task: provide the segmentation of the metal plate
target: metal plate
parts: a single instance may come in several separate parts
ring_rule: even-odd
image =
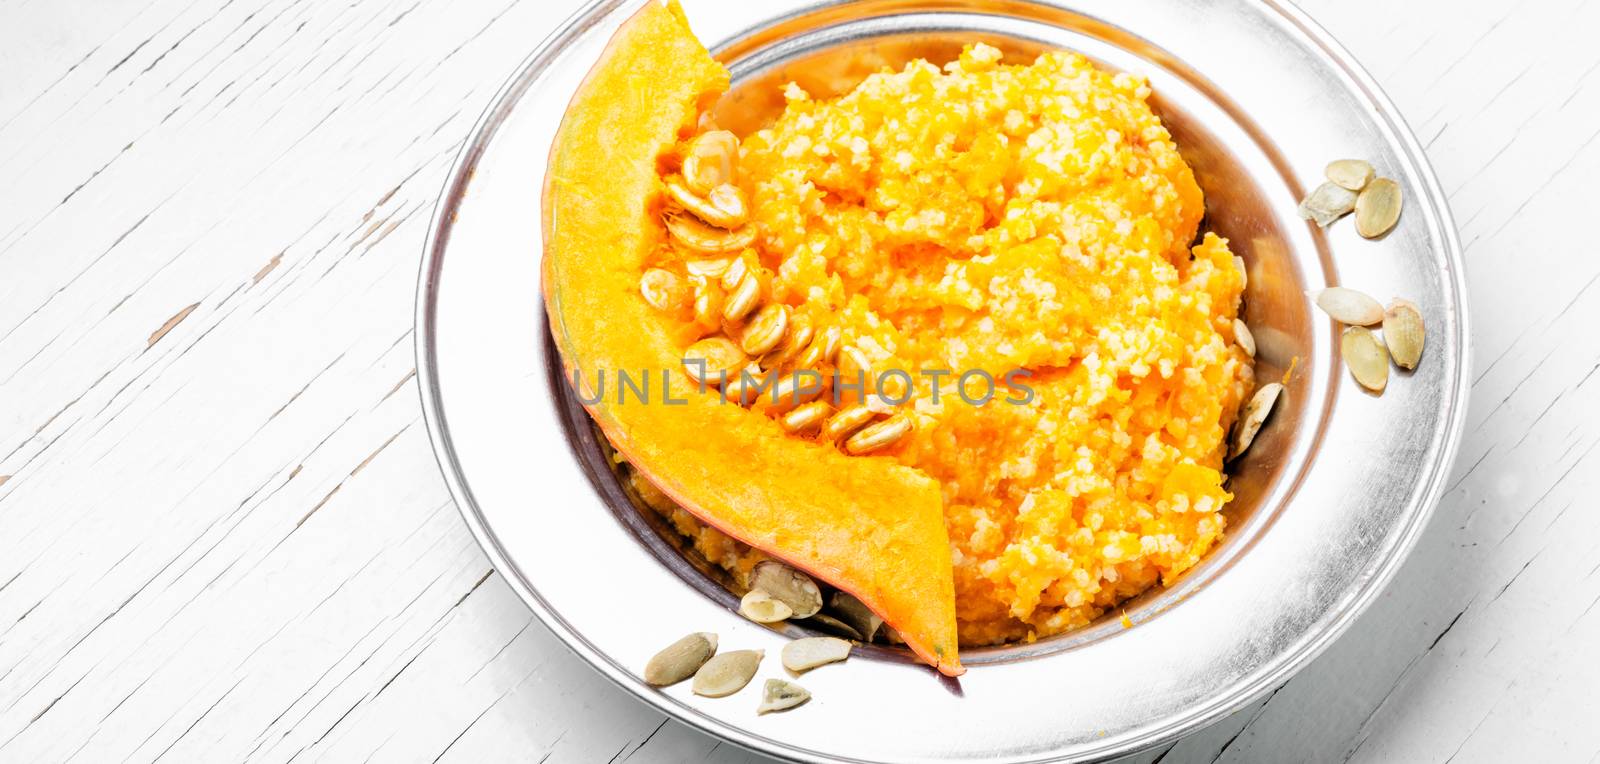
[[[947,59],[967,41],[990,41],[1021,61],[1043,47],[1066,47],[1150,79],[1159,109],[1208,195],[1207,228],[1228,236],[1251,269],[1246,314],[1261,348],[1259,375],[1271,379],[1298,357],[1287,400],[1234,473],[1229,538],[1174,587],[1149,593],[1130,605],[1131,630],[1112,620],[1031,645],[962,652],[970,670],[959,682],[944,681],[891,648],[861,649],[849,663],[806,675],[814,701],[794,713],[757,717],[755,688],[723,700],[698,698],[684,685],[658,692],[638,677],[649,655],[684,632],[716,631],[725,649],[762,647],[775,654],[787,636],[741,620],[713,575],[680,555],[666,532],[630,505],[593,430],[568,395],[549,341],[540,298],[540,191],[550,141],[571,95],[615,28],[643,0],[611,0],[586,7],[531,55],[480,121],[437,206],[419,283],[417,353],[429,429],[447,481],[470,527],[506,580],[554,633],[602,674],[668,714],[751,749],[804,761],[1045,761],[1107,758],[1166,742],[1241,707],[1278,684],[1328,645],[1382,589],[1425,525],[1453,457],[1466,407],[1468,355],[1461,251],[1441,193],[1417,142],[1373,83],[1327,35],[1291,6],[1248,0],[1020,0],[683,1],[691,22],[735,74],[735,91],[721,108],[724,123],[761,120],[772,84],[798,78],[815,90],[913,55]],[[1337,363],[1337,328],[1310,307],[1301,290],[1336,283],[1413,300],[1428,319],[1429,345],[1416,372],[1395,375],[1381,398],[1361,391]],[[1294,206],[1331,158],[1365,157],[1404,186],[1407,207],[1398,229],[1380,241],[1361,240],[1348,220],[1320,232],[1294,217]],[[783,670],[769,660],[753,686]]]

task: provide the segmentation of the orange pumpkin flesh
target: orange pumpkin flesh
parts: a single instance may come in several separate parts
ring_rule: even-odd
[[[662,190],[655,159],[692,131],[701,112],[728,88],[728,75],[693,35],[677,3],[650,2],[619,29],[571,103],[553,144],[544,200],[544,294],[553,332],[570,381],[576,380],[581,398],[589,411],[617,449],[669,497],[712,526],[858,597],[895,628],[913,652],[946,675],[959,676],[953,574],[939,486],[934,480],[887,457],[849,456],[828,445],[788,436],[767,416],[722,401],[715,390],[703,392],[681,372],[683,324],[652,309],[638,293],[647,256],[666,235],[658,215]],[[620,403],[619,369],[636,380],[647,374],[649,403],[642,403],[631,389]]]

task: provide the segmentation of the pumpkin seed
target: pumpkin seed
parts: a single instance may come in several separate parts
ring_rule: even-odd
[[[717,386],[730,379],[727,375],[737,372],[746,362],[746,357],[732,341],[724,337],[717,336],[703,339],[692,344],[684,351],[682,360],[686,372],[690,378],[699,384]]]
[[[845,407],[829,418],[822,428],[821,435],[824,440],[835,441],[842,439],[871,422],[877,416],[865,403],[855,403]]]
[[[895,444],[907,436],[913,430],[913,423],[909,413],[901,412],[883,421],[868,426],[851,436],[845,443],[845,450],[852,455],[866,454]]]
[[[1357,193],[1332,182],[1327,182],[1320,185],[1299,204],[1298,213],[1305,219],[1313,221],[1320,227],[1326,227],[1355,208],[1357,201]]]
[[[1356,200],[1355,206],[1357,231],[1362,236],[1369,239],[1379,238],[1389,232],[1396,224],[1401,214],[1403,203],[1401,189],[1397,182],[1388,178],[1377,178],[1367,185]]]
[[[1273,410],[1275,404],[1283,390],[1283,384],[1274,382],[1266,384],[1257,390],[1245,407],[1235,428],[1232,456],[1237,457],[1249,448],[1264,422]]]
[[[843,638],[861,640],[860,634],[850,625],[826,613],[820,612],[802,621],[807,625],[821,631],[833,634]]]
[[[692,276],[701,276],[712,279],[720,278],[734,260],[730,258],[712,258],[714,259],[690,260],[685,262],[686,271]]]
[[[831,406],[825,401],[814,401],[799,406],[785,414],[780,420],[780,424],[785,431],[792,434],[797,434],[820,426],[832,412]]]
[[[1365,188],[1375,175],[1374,169],[1368,162],[1357,159],[1341,159],[1329,163],[1325,169],[1325,175],[1328,180],[1348,190],[1358,192]]]
[[[836,591],[829,600],[829,608],[838,618],[858,633],[863,641],[871,641],[883,623],[882,619],[856,597],[844,591]]]
[[[644,676],[646,682],[654,686],[666,686],[675,684],[694,675],[717,651],[717,634],[701,632],[690,634],[673,643],[653,656],[645,667]]]
[[[781,651],[781,659],[784,667],[792,672],[800,673],[826,664],[845,660],[850,654],[852,647],[851,642],[833,637],[811,637],[794,640],[786,644]]]
[[[762,284],[754,272],[747,272],[728,296],[723,306],[722,317],[724,321],[737,323],[745,318],[759,303],[761,298]]]
[[[818,333],[810,345],[795,358],[794,365],[798,367],[817,369],[832,361],[838,349],[842,333],[838,326],[830,326]]]
[[[769,390],[773,384],[771,373],[762,371],[756,364],[750,364],[736,374],[730,373],[727,379],[721,386],[722,398],[742,406],[750,406],[760,398],[763,392]]]
[[[750,270],[752,258],[741,255],[732,259],[727,267],[719,277],[721,285],[724,290],[734,290]]]
[[[688,304],[691,298],[691,290],[683,280],[671,271],[657,268],[646,269],[639,284],[641,295],[651,307],[659,311],[670,312],[678,311]]]
[[[773,303],[760,308],[745,328],[741,340],[741,346],[744,351],[752,356],[759,356],[766,353],[783,341],[789,326],[790,308],[785,305]]]
[[[803,352],[813,339],[815,332],[812,320],[804,311],[797,310],[790,313],[788,331],[781,343],[759,361],[764,368],[773,368],[783,366]]]
[[[819,588],[809,576],[782,563],[774,560],[766,560],[757,564],[751,572],[750,589],[763,591],[786,604],[797,618],[808,618],[821,611],[822,599]]]
[[[733,229],[743,224],[749,215],[743,192],[736,187],[728,184],[722,184],[712,189],[708,197],[701,197],[678,180],[672,179],[666,182],[667,193],[687,211],[704,222],[723,229]]]
[[[1398,298],[1393,301],[1385,312],[1382,326],[1384,339],[1395,363],[1400,366],[1409,370],[1415,369],[1423,350],[1425,342],[1425,325],[1419,309],[1409,302]]]
[[[723,697],[737,692],[749,683],[758,669],[765,652],[761,650],[740,650],[716,655],[702,665],[694,675],[692,690],[695,694],[708,697]]]
[[[806,369],[789,371],[781,374],[772,386],[766,409],[769,414],[776,415],[785,413],[798,406],[812,402],[824,392],[823,381],[820,373]]]
[[[1389,352],[1381,340],[1369,330],[1363,327],[1351,327],[1344,330],[1341,340],[1341,354],[1344,361],[1359,384],[1371,391],[1381,393],[1386,385],[1390,363]]]
[[[787,710],[803,704],[811,698],[809,691],[797,684],[782,679],[768,678],[764,684],[762,701],[757,708],[758,714],[763,714]]]
[[[1244,260],[1241,256],[1235,255],[1233,257],[1234,264],[1241,277],[1241,291],[1248,287],[1249,279],[1247,267]]]
[[[1253,335],[1245,322],[1241,319],[1235,318],[1233,326],[1236,343],[1252,358],[1256,355],[1257,347]]]
[[[732,231],[713,227],[692,216],[670,213],[663,217],[669,234],[677,241],[692,250],[708,254],[720,254],[736,252],[750,246],[755,238],[755,229],[748,225]]]
[[[722,310],[725,300],[724,292],[716,282],[705,278],[695,277],[694,289],[695,295],[693,307],[694,321],[702,330],[709,331],[719,327]]]
[[[748,619],[757,623],[772,623],[784,621],[793,615],[792,609],[781,601],[773,598],[765,592],[760,590],[751,590],[740,600],[739,613]]]
[[[1342,287],[1333,287],[1307,293],[1327,315],[1342,323],[1353,326],[1365,326],[1380,323],[1383,318],[1383,307],[1377,300],[1359,291]]]
[[[687,146],[683,162],[682,173],[688,188],[698,194],[706,194],[718,186],[732,182],[736,179],[739,141],[730,131],[715,130],[702,133],[691,140]]]

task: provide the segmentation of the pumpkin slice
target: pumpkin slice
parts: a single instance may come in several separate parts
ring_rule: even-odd
[[[959,675],[952,566],[938,483],[924,474],[883,456],[849,456],[828,445],[784,434],[778,423],[762,414],[723,402],[715,390],[702,391],[682,373],[683,322],[650,308],[639,292],[646,259],[666,234],[660,215],[662,188],[655,159],[693,131],[700,113],[729,87],[728,73],[693,35],[677,3],[650,2],[619,29],[569,106],[552,148],[544,198],[544,293],[552,330],[566,368],[588,410],[618,450],[667,495],[712,526],[858,597],[893,626],[917,655],[947,675]],[[637,379],[647,374],[649,403],[642,403],[631,388],[619,403],[618,371]]]

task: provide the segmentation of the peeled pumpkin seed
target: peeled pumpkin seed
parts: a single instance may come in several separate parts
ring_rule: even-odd
[[[849,435],[872,421],[877,416],[865,403],[855,403],[845,407],[828,419],[822,428],[821,436],[824,440],[837,441]]]
[[[735,181],[737,170],[739,141],[731,132],[719,130],[702,133],[691,140],[687,146],[683,162],[682,172],[686,185],[696,194],[709,194],[715,187]]]
[[[1325,169],[1325,175],[1328,180],[1348,190],[1358,192],[1364,189],[1374,177],[1375,173],[1374,169],[1368,162],[1357,159],[1341,159],[1329,163]]]
[[[762,700],[757,709],[758,714],[763,714],[787,710],[803,704],[811,698],[809,691],[797,684],[784,680],[775,678],[766,680],[763,690]]]
[[[1395,363],[1400,366],[1409,370],[1415,369],[1423,350],[1425,342],[1425,324],[1420,312],[1415,305],[1401,299],[1395,299],[1385,311],[1382,327],[1384,339]]]
[[[686,372],[691,379],[702,385],[721,386],[727,378],[723,375],[736,373],[746,362],[746,357],[732,341],[724,337],[717,336],[703,339],[691,344],[683,353],[683,364]]]
[[[722,254],[736,252],[751,245],[755,238],[755,229],[748,225],[732,231],[725,230],[711,226],[690,215],[669,214],[664,217],[667,229],[672,238],[692,250],[708,254]]]
[[[1238,345],[1252,358],[1256,356],[1257,348],[1253,335],[1245,322],[1241,319],[1235,318],[1233,325],[1235,340]]]
[[[765,592],[760,590],[751,590],[740,600],[739,613],[749,620],[758,623],[772,623],[784,621],[793,615],[792,609],[781,601],[773,598]]]
[[[751,570],[750,589],[762,591],[790,607],[795,618],[808,618],[818,613],[823,605],[819,588],[809,576],[775,560],[766,560],[759,563]]]
[[[813,401],[799,406],[785,414],[780,420],[780,424],[785,431],[792,434],[804,432],[820,426],[832,412],[831,406],[825,401]]]
[[[1344,287],[1332,287],[1326,289],[1309,292],[1318,307],[1328,315],[1341,323],[1353,326],[1367,326],[1383,321],[1384,309],[1378,301],[1362,292]]]
[[[744,330],[741,340],[742,350],[752,356],[759,356],[771,350],[784,340],[789,324],[790,308],[785,305],[773,303],[762,307],[750,321]]]
[[[1235,428],[1233,448],[1231,456],[1236,457],[1243,453],[1249,448],[1264,422],[1271,412],[1283,389],[1282,383],[1267,383],[1256,391],[1241,413],[1238,423]]]
[[[712,189],[709,197],[702,197],[677,180],[667,180],[666,187],[669,195],[687,211],[700,220],[713,226],[725,229],[737,228],[747,220],[748,212],[743,192],[734,186],[725,183]]]
[[[866,454],[895,444],[907,436],[913,430],[913,423],[910,414],[901,412],[883,421],[868,426],[855,433],[845,442],[845,450],[852,455]]]
[[[1397,224],[1403,205],[1401,189],[1397,182],[1388,178],[1377,178],[1367,185],[1356,200],[1355,206],[1357,231],[1362,236],[1369,239],[1379,238],[1389,232]]]
[[[723,697],[739,691],[753,678],[764,656],[764,650],[739,650],[716,655],[702,665],[694,674],[692,690],[695,694],[708,697]]]
[[[785,668],[796,673],[800,673],[825,664],[846,660],[853,646],[849,641],[833,637],[812,637],[793,640],[784,646],[781,653],[781,659]]]
[[[883,623],[882,619],[856,597],[846,592],[836,591],[829,600],[829,610],[840,620],[851,627],[865,641],[871,641]]]
[[[717,651],[717,634],[702,632],[690,634],[673,643],[653,656],[645,667],[644,676],[646,682],[654,686],[668,686],[693,676]]]
[[[1303,218],[1314,222],[1320,227],[1326,227],[1355,208],[1357,203],[1357,193],[1332,182],[1325,182],[1312,191],[1299,205],[1298,212]]]
[[[1344,330],[1341,340],[1341,354],[1345,363],[1359,384],[1371,391],[1381,393],[1384,389],[1388,378],[1390,359],[1388,350],[1380,339],[1365,327],[1351,327]]]
[[[691,288],[679,277],[670,271],[657,268],[646,269],[639,284],[641,295],[652,308],[666,312],[675,312],[687,305],[691,298]]]

